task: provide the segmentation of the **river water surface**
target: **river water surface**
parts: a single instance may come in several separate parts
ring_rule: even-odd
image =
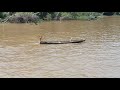
[[[120,17],[115,16],[113,17],[106,17],[98,20],[90,21],[62,21],[61,23],[58,21],[54,21],[39,23],[38,25],[30,24],[0,24],[0,77],[12,78],[17,77],[24,78],[28,77],[39,78],[72,78],[76,77],[81,78],[87,77],[91,78],[102,77],[119,77],[120,79]],[[39,44],[39,36],[43,36],[42,40],[47,41],[51,41],[55,40],[59,41],[64,40],[70,40],[70,38],[75,39],[86,39],[86,41],[78,44],[73,44],[47,45]]]

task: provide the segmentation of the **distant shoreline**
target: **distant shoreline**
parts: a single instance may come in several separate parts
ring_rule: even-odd
[[[115,16],[119,17],[119,15],[112,15],[110,16],[104,15],[100,16],[91,18],[87,18],[86,16],[86,18],[76,19],[66,19],[66,18],[61,20],[62,21],[75,21],[73,20],[80,21],[91,21],[96,20],[107,17],[117,17]],[[60,22],[60,20],[44,20],[40,20],[37,22],[27,22],[28,23],[24,22],[5,22],[5,23],[9,24],[9,23],[12,24],[36,24],[36,26],[38,22],[39,25],[39,23],[46,22],[54,21],[58,22],[56,21]],[[4,21],[0,23],[0,24],[4,23],[4,22]]]

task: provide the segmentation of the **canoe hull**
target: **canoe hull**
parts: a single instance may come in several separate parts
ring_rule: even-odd
[[[80,43],[86,40],[75,40],[73,41],[41,41],[40,44],[62,44],[75,43]]]

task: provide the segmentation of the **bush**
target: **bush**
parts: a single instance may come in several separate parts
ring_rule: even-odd
[[[18,12],[20,13],[16,13],[9,18],[8,21],[8,22],[13,23],[37,23],[39,21],[39,17],[33,13],[28,12],[30,13],[26,12]]]
[[[9,17],[9,13],[7,12],[0,12],[0,18],[3,19],[7,17],[8,15]]]

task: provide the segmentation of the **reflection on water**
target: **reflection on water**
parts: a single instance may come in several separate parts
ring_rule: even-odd
[[[64,21],[61,23],[57,21],[45,22],[38,24],[40,25],[28,24],[5,24],[4,26],[4,30],[3,31],[3,26],[1,23],[0,26],[0,77],[69,77],[120,77],[120,54],[119,56],[120,50],[120,17],[106,17],[104,18],[99,20],[91,21]],[[68,40],[72,37],[74,39],[82,39],[80,38],[86,39],[86,41],[82,43],[78,44],[73,44],[51,45],[45,45],[39,44],[39,37],[42,36],[44,41],[51,40]]]

